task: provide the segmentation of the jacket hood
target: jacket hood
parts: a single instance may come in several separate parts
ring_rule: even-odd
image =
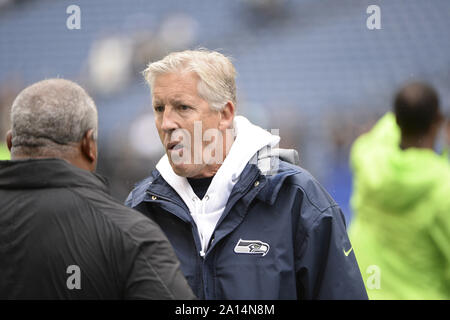
[[[0,161],[0,189],[15,189],[61,187],[85,187],[98,188],[106,192],[108,191],[106,179],[99,175],[76,167],[64,160],[60,159],[25,159],[27,160]]]
[[[449,167],[447,162],[441,157],[431,150],[426,149],[412,148],[401,150],[399,146],[400,140],[400,131],[395,121],[395,117],[392,113],[388,113],[375,125],[371,131],[358,138],[352,147],[351,156],[351,164],[354,174],[354,187],[364,197],[365,201],[370,201],[372,205],[390,212],[406,211],[431,193],[437,187],[443,176],[449,176]]]

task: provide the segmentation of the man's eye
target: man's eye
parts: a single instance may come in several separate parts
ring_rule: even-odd
[[[154,109],[156,112],[163,112],[164,111],[164,107],[162,106],[155,106]]]
[[[192,108],[186,105],[180,105],[180,107],[179,108],[184,111],[191,109]]]

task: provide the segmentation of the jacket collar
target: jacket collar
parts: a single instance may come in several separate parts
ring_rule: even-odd
[[[261,183],[263,184],[259,192],[256,196],[258,199],[272,205],[274,204],[277,198],[279,192],[284,182],[287,178],[300,172],[298,168],[280,161],[279,163],[280,169],[278,172],[272,175],[262,175]]]
[[[0,161],[0,189],[19,189],[71,187],[84,187],[98,189],[108,193],[107,179],[99,175],[76,167],[64,160],[60,159],[25,159],[27,160]]]
[[[132,207],[137,206],[140,202],[145,201],[150,199],[149,195],[142,195],[148,193],[158,196],[159,195],[165,198],[167,198],[174,202],[180,206],[184,207],[188,210],[182,199],[177,193],[164,179],[157,169],[153,170],[151,178],[146,183],[142,184],[136,188],[133,197]],[[247,164],[238,183],[234,187],[230,195],[229,199],[231,199],[237,195],[245,193],[245,190],[248,189],[249,185],[259,174],[259,170],[255,165]]]
[[[299,172],[298,169],[295,169],[288,165],[286,167],[281,161],[280,166],[281,171],[274,175],[268,176],[263,175],[255,164],[248,163],[242,173],[240,179],[233,189],[228,201],[227,208],[230,204],[232,199],[242,197],[258,179],[258,192],[255,197],[271,205],[275,202],[279,191],[286,178]],[[132,201],[131,206],[135,207],[144,201],[149,201],[150,197],[148,193],[156,195],[160,195],[166,198],[170,199],[178,205],[187,209],[185,204],[176,192],[162,177],[158,170],[153,170],[152,175],[140,183],[132,192]]]
[[[189,211],[186,205],[178,194],[164,179],[158,170],[154,170],[152,174],[154,180],[147,186],[146,190],[151,194],[165,198],[169,199],[173,202]]]

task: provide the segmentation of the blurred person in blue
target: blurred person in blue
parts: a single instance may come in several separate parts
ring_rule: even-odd
[[[359,137],[355,142],[351,151],[351,165],[354,176],[354,192],[351,199],[354,215],[349,232],[363,276],[367,277],[366,286],[370,299],[450,299],[450,166],[447,158],[435,152],[436,143],[444,119],[440,109],[438,96],[435,90],[427,84],[415,82],[407,85],[399,90],[395,97],[393,110],[382,117],[369,132]]]
[[[126,205],[136,209],[157,222],[170,240],[181,263],[181,269],[194,292],[200,299],[368,299],[347,232],[342,211],[320,184],[305,169],[292,164],[295,154],[276,148],[280,138],[253,124],[243,116],[236,116],[236,100],[235,69],[228,57],[218,52],[200,49],[172,53],[148,66],[144,73],[151,90],[156,127],[166,152],[150,176],[137,184],[126,199]]]

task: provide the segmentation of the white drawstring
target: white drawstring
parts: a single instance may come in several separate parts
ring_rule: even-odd
[[[194,208],[195,210],[195,215],[202,215],[202,216],[206,215],[206,201],[208,201],[210,196],[206,195],[201,200],[197,197],[193,197]],[[205,252],[207,249],[207,243],[205,243],[205,238],[203,234],[200,229],[199,236],[200,234],[201,246],[200,256],[203,257],[205,256]],[[200,208],[196,203],[200,202]]]

